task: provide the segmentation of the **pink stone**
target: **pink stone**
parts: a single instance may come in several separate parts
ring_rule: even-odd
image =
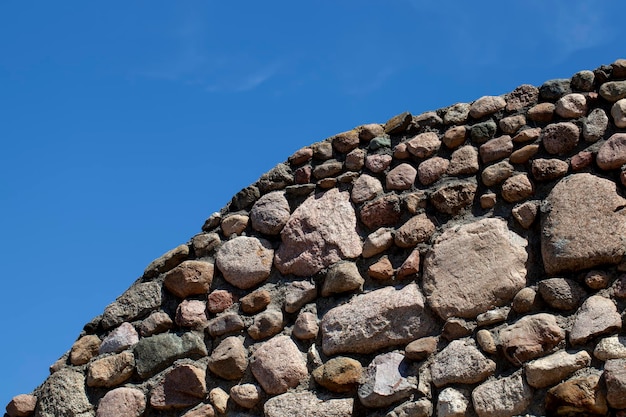
[[[175,321],[177,325],[182,327],[201,328],[205,327],[208,323],[208,319],[206,311],[206,303],[199,300],[183,300],[177,309]]]
[[[407,142],[407,148],[410,153],[415,156],[419,158],[427,158],[433,155],[441,146],[441,142],[437,134],[433,132],[428,132],[417,135]]]
[[[301,381],[308,377],[308,372],[306,364],[302,354],[294,342],[286,335],[277,336],[262,344],[253,354],[251,362],[251,369],[254,376],[263,388],[266,393],[273,395],[285,393],[289,388],[295,388]]]
[[[99,353],[119,352],[135,344],[139,341],[139,335],[133,326],[130,323],[124,322],[119,327],[114,330],[105,338],[100,346]]]
[[[16,396],[12,398],[11,402],[7,405],[6,410],[9,417],[27,417],[31,415],[35,410],[37,399],[34,395],[22,394]]]
[[[384,226],[390,226],[394,225],[399,221],[401,213],[400,200],[398,196],[394,194],[389,194],[367,203],[361,208],[360,213],[361,221],[370,229],[377,229]]]
[[[178,408],[186,408],[200,403],[206,394],[206,370],[190,364],[183,364],[174,366],[154,388],[151,393],[150,400],[150,405],[158,410],[164,410]]]
[[[353,185],[351,194],[351,198],[353,202],[358,204],[372,199],[383,192],[383,188],[382,185],[378,179],[367,174],[363,174],[356,179]]]
[[[209,312],[215,314],[220,313],[229,308],[235,301],[235,297],[231,292],[224,290],[215,290],[209,294],[208,299],[207,308]]]
[[[226,280],[233,285],[241,289],[249,289],[264,281],[270,275],[274,251],[270,242],[264,239],[259,239],[255,237],[239,236],[224,243],[217,253],[216,264]]]
[[[375,173],[380,173],[388,168],[392,160],[392,155],[378,154],[376,155],[370,155],[366,157],[365,165],[367,169]]]
[[[425,185],[429,185],[435,182],[447,171],[450,161],[444,158],[438,157],[434,157],[424,161],[419,165],[417,170],[420,183]]]
[[[403,163],[389,171],[386,177],[386,183],[387,189],[392,190],[404,190],[409,189],[413,186],[417,174],[417,170],[411,165],[407,163]]]
[[[479,119],[485,116],[495,113],[500,110],[504,109],[506,105],[506,101],[502,97],[496,96],[483,96],[477,100],[471,105],[470,110],[470,116],[475,119]]]
[[[505,135],[490,140],[480,146],[479,151],[482,162],[487,163],[499,160],[508,157],[513,152],[513,143],[511,137],[507,135]]]
[[[604,170],[609,170],[619,168],[626,163],[626,133],[616,133],[611,136],[599,149],[596,160],[599,167]]]
[[[212,282],[214,271],[214,267],[212,263],[203,261],[190,260],[182,263],[178,266],[167,273],[164,280],[164,286],[173,294],[180,298],[185,298],[191,295],[205,294],[208,290]]]
[[[143,392],[139,389],[124,387],[120,387],[112,390],[106,393],[104,397],[99,401],[96,417],[139,417],[143,415],[146,407],[146,398]]]

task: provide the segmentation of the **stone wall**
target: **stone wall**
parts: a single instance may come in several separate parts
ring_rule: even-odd
[[[405,112],[382,124],[367,124],[301,149],[236,195],[227,207],[209,217],[199,234],[152,262],[138,281],[85,327],[70,351],[51,367],[51,376],[31,394],[17,396],[7,407],[8,416],[269,416],[400,416],[626,415],[626,334],[622,331],[626,301],[626,201],[624,197],[626,153],[626,59],[544,84],[539,88],[524,84],[507,95],[486,97],[415,116]]]

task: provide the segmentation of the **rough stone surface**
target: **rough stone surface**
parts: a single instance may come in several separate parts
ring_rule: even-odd
[[[360,218],[364,225],[370,229],[377,229],[384,226],[390,226],[396,223],[400,218],[401,213],[400,200],[398,196],[393,194],[383,196],[365,204],[360,211]]]
[[[607,400],[610,406],[619,409],[626,409],[626,359],[612,359],[607,361],[604,368],[604,377],[607,387]]]
[[[341,399],[324,399],[320,398],[311,392],[306,391],[298,393],[286,393],[272,398],[265,403],[264,408],[264,415],[267,417],[290,417],[298,415],[310,417],[353,417],[353,399],[349,398]]]
[[[395,231],[394,241],[397,246],[403,248],[408,248],[413,247],[420,243],[427,242],[435,231],[435,225],[424,213],[411,218]]]
[[[436,209],[444,213],[454,215],[470,205],[474,199],[477,187],[476,183],[464,181],[466,182],[453,183],[445,185],[437,189],[431,196],[430,200]]]
[[[81,372],[66,368],[53,373],[46,381],[40,389],[38,396],[38,402],[35,413],[35,417],[56,417],[60,416],[77,417],[95,417],[94,407],[90,402],[85,390],[85,377]]]
[[[432,132],[427,132],[418,135],[414,137],[407,142],[407,150],[413,155],[419,158],[427,158],[432,156],[439,149],[441,145],[441,141],[436,133]]]
[[[188,260],[184,262],[167,273],[165,277],[164,284],[167,289],[179,298],[184,298],[192,295],[203,294],[207,292],[212,282],[214,270],[213,264],[208,262]]]
[[[267,307],[271,301],[271,296],[269,292],[265,289],[261,289],[253,292],[240,299],[240,306],[243,312],[247,314],[253,314],[263,310]]]
[[[405,356],[409,359],[419,361],[424,359],[436,350],[437,346],[437,338],[431,336],[418,339],[408,344],[405,348]]]
[[[493,218],[478,221],[458,227],[449,228],[436,239],[432,249],[425,259],[423,280],[424,290],[431,308],[443,319],[454,317],[472,318],[492,308],[510,302],[518,291],[526,285],[526,241],[522,238],[509,230],[503,220]]]
[[[346,357],[335,357],[314,370],[312,374],[317,383],[331,391],[336,392],[351,392],[361,380],[363,372],[360,362],[354,359]]]
[[[318,321],[316,315],[310,312],[301,312],[298,316],[294,324],[293,331],[293,336],[299,339],[304,340],[308,340],[316,338],[319,331],[319,326]]]
[[[418,178],[420,183],[424,185],[429,185],[439,180],[446,172],[449,166],[449,160],[444,158],[438,157],[432,157],[422,162],[418,167]]]
[[[469,115],[470,107],[470,103],[457,103],[448,108],[444,116],[443,120],[445,124],[460,124],[464,123],[467,119]]]
[[[621,99],[614,104],[611,109],[611,115],[613,118],[614,123],[617,127],[622,128],[626,127],[626,99]]]
[[[250,217],[252,228],[262,233],[273,235],[279,234],[282,229],[289,219],[290,213],[289,204],[283,192],[278,191],[274,191],[260,197],[254,204],[250,212]]]
[[[614,335],[601,339],[594,349],[593,354],[594,357],[600,360],[605,361],[612,359],[626,359],[626,336],[622,336]]]
[[[446,174],[455,176],[458,175],[469,175],[474,174],[479,171],[478,152],[473,146],[467,145],[457,149],[452,153],[449,166]]]
[[[403,163],[389,171],[386,177],[386,185],[387,189],[392,190],[405,190],[411,188],[414,184],[417,173],[417,171],[411,164]]]
[[[356,231],[356,219],[354,210],[349,201],[349,194],[333,189],[321,194],[310,197],[295,210],[281,233],[282,243],[276,253],[275,264],[281,273],[302,276],[309,276],[342,259],[358,257],[361,253],[362,245],[360,238]]]
[[[209,370],[219,377],[229,380],[236,380],[242,377],[248,365],[248,358],[247,351],[242,342],[239,338],[232,336],[226,338],[214,349],[209,358],[208,365]]]
[[[591,338],[621,330],[622,322],[621,317],[613,301],[598,295],[593,295],[586,300],[577,312],[570,334],[570,342],[574,345],[584,344]]]
[[[36,396],[25,394],[21,394],[12,398],[12,399],[6,408],[7,414],[11,417],[27,417],[31,415],[34,411],[36,406],[37,400]]]
[[[134,346],[134,351],[137,373],[143,378],[149,377],[166,368],[178,359],[186,357],[201,357],[207,355],[206,346],[201,338],[192,333],[187,333],[180,337],[174,334],[166,333],[168,334],[161,334],[141,339],[138,344]]]
[[[599,167],[604,170],[608,170],[620,168],[622,165],[626,164],[626,133],[616,133],[611,136],[600,148],[597,155],[596,160]]]
[[[565,331],[558,325],[554,316],[546,313],[542,313],[523,317],[514,324],[503,329],[499,332],[499,336],[504,354],[509,361],[518,366],[529,360],[545,355],[560,342],[565,338]]]
[[[344,261],[331,266],[327,272],[321,292],[324,297],[334,294],[353,291],[362,288],[364,283],[364,279],[359,272],[356,263]]]
[[[101,323],[105,329],[109,329],[118,325],[125,321],[131,321],[142,316],[146,315],[160,307],[162,302],[162,290],[161,285],[157,282],[148,282],[144,283],[138,283],[132,286],[114,302],[105,308]]]
[[[499,96],[483,96],[477,100],[472,104],[470,108],[469,115],[475,119],[478,119],[483,117],[494,113],[505,108],[506,102],[504,98]]]
[[[261,391],[259,387],[253,384],[249,383],[238,385],[233,386],[230,390],[230,398],[235,402],[242,407],[247,408],[253,408],[257,405],[261,398]]]
[[[550,181],[558,179],[566,175],[570,165],[565,161],[557,159],[545,159],[539,158],[532,161],[532,166],[531,171],[535,180],[540,181]]]
[[[70,354],[70,361],[72,364],[77,366],[85,364],[92,358],[98,355],[101,342],[99,337],[95,335],[86,335],[77,340],[72,346]]]
[[[577,308],[586,294],[583,288],[573,280],[564,278],[550,278],[539,282],[538,287],[539,293],[545,302],[552,307],[558,310],[571,310]]]
[[[138,325],[138,330],[142,337],[146,337],[169,330],[173,326],[173,321],[167,313],[160,311],[158,311],[151,314]]]
[[[175,321],[177,325],[183,327],[196,328],[200,329],[206,327],[208,324],[207,309],[206,302],[198,300],[183,300],[177,309]]]
[[[560,98],[555,104],[555,112],[560,116],[564,118],[577,118],[583,116],[587,113],[587,101],[586,97],[582,94],[578,93],[571,93],[573,94],[568,94]]]
[[[506,96],[506,111],[516,111],[525,108],[534,104],[538,101],[539,93],[539,89],[531,85],[525,84],[518,87]]]
[[[585,141],[590,142],[595,142],[602,138],[608,126],[609,119],[604,110],[600,109],[594,109],[588,115],[583,122],[583,127],[582,131]]]
[[[376,408],[388,406],[401,399],[408,397],[415,386],[407,380],[408,365],[404,360],[404,356],[397,352],[390,352],[376,356],[364,372],[362,384],[358,387],[358,396],[361,403],[366,406]]]
[[[542,219],[541,250],[546,272],[551,275],[569,271],[576,271],[601,265],[618,263],[624,254],[624,243],[623,238],[626,234],[626,224],[625,211],[619,209],[626,204],[626,200],[616,193],[615,183],[589,174],[572,174],[556,184],[548,196],[542,210]]]
[[[507,179],[502,186],[502,196],[504,200],[510,203],[518,202],[526,199],[532,196],[534,192],[534,186],[526,174],[517,174]]]
[[[224,243],[217,253],[216,264],[226,280],[230,283],[238,288],[245,289],[251,288],[266,280],[271,271],[274,252],[270,243],[266,240],[253,237],[241,236],[230,240]]]
[[[491,360],[486,358],[475,346],[462,340],[453,340],[441,352],[437,354],[431,367],[432,380],[435,386],[440,387],[447,385],[456,383],[465,384],[475,384],[483,381],[495,372],[496,368],[496,364]]]
[[[95,360],[89,364],[87,374],[87,385],[91,387],[111,387],[116,386],[126,381],[133,375],[135,362],[133,354],[129,351],[125,351],[115,355],[108,356]]]
[[[316,299],[317,295],[317,289],[314,283],[307,281],[294,281],[286,286],[285,293],[285,301],[284,308],[287,313],[293,313],[297,311],[306,304]]]
[[[166,374],[162,381],[155,386],[151,393],[150,400],[150,406],[158,410],[162,410],[182,408],[186,408],[200,403],[206,394],[206,379],[205,370],[199,367],[188,364],[183,364],[176,366]]]
[[[467,394],[452,387],[448,387],[441,391],[438,397],[436,410],[437,410],[437,417],[465,417],[470,405],[470,400]]]
[[[569,412],[571,415],[592,416],[600,415],[605,416],[608,410],[606,395],[600,384],[600,374],[591,374],[591,375],[572,378],[548,390],[545,402],[547,415],[567,415]]]
[[[514,167],[510,163],[506,161],[502,161],[495,164],[485,167],[482,172],[481,177],[482,181],[486,186],[490,187],[500,183],[504,181],[512,175],[514,171]]]
[[[146,398],[144,393],[139,389],[127,387],[121,387],[110,391],[99,401],[96,417],[139,417],[143,415],[146,407]]]
[[[525,365],[525,371],[526,379],[529,385],[535,388],[545,388],[556,384],[570,376],[576,371],[590,365],[591,361],[590,355],[585,351],[579,351],[575,353],[569,353],[564,351],[560,351],[540,359],[535,360]]]
[[[209,321],[207,325],[207,331],[211,336],[216,337],[226,334],[236,332],[244,328],[245,324],[240,316],[236,313],[230,312],[221,315]]]
[[[255,340],[260,340],[268,338],[277,334],[283,329],[284,321],[282,312],[276,309],[269,309],[256,315],[252,324],[248,329],[248,334]]]
[[[211,292],[208,296],[207,303],[207,309],[210,313],[217,314],[222,312],[229,308],[235,301],[235,296],[230,292],[226,290],[216,290]]]
[[[521,414],[531,403],[533,394],[532,390],[524,380],[521,374],[516,374],[509,377],[487,381],[473,390],[472,397],[474,408],[479,417],[509,417]]]
[[[387,287],[354,297],[349,303],[335,307],[325,314],[321,322],[323,351],[327,355],[349,352],[360,353],[370,353],[382,348],[404,344],[428,334],[434,325],[432,319],[424,309],[424,299],[416,284],[410,284],[398,290],[391,287]]]
[[[573,150],[578,143],[580,132],[578,126],[570,122],[562,122],[560,123],[550,124],[543,129],[541,137],[542,143],[546,151],[550,154],[556,154],[561,155]]]
[[[290,388],[296,387],[304,378],[308,377],[308,373],[305,360],[294,342],[288,336],[277,336],[264,343],[255,351],[251,359],[251,369],[253,374],[264,390],[269,394],[281,394],[286,392]]]
[[[111,332],[102,342],[99,349],[100,354],[104,353],[119,352],[132,346],[139,341],[139,335],[133,326],[129,323],[123,323]]]
[[[490,140],[479,147],[479,152],[482,162],[486,164],[495,161],[508,157],[513,152],[513,143],[511,137],[507,135],[505,135]]]

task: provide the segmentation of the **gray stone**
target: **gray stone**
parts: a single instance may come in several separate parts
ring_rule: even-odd
[[[232,336],[226,338],[214,349],[209,358],[208,365],[209,369],[217,376],[228,380],[235,380],[239,379],[243,376],[248,365],[248,356],[247,351],[242,342],[239,338]]]
[[[514,167],[510,163],[506,161],[502,161],[495,164],[485,167],[482,172],[481,175],[482,182],[488,187],[490,187],[500,183],[504,181],[512,175],[514,171]]]
[[[606,100],[610,102],[615,102],[621,99],[626,98],[626,81],[610,81],[602,84],[599,89],[599,95]]]
[[[356,217],[347,192],[341,192],[335,188],[324,193],[310,197],[295,210],[281,233],[282,244],[276,252],[274,264],[282,274],[292,274],[300,276],[310,276],[318,272],[322,269],[346,258],[356,258],[361,254],[362,244],[356,229]]]
[[[604,368],[604,377],[607,387],[607,400],[610,406],[617,409],[626,409],[626,359],[612,359],[607,361]]]
[[[358,396],[361,403],[367,407],[378,408],[388,406],[402,399],[407,398],[416,387],[407,380],[408,365],[404,360],[404,356],[396,352],[390,352],[376,356],[364,372],[363,381],[358,390]]]
[[[295,343],[287,336],[277,336],[265,342],[253,353],[250,366],[253,374],[266,393],[274,395],[285,393],[288,389],[296,387],[302,380],[308,377],[306,362]]]
[[[485,357],[474,345],[469,342],[461,340],[454,340],[447,345],[442,351],[436,354],[431,369],[432,381],[436,387],[442,387],[446,385],[457,383],[462,384],[475,384],[483,381],[495,372],[496,366],[495,362]]]
[[[570,79],[553,79],[545,82],[540,86],[539,90],[539,94],[542,99],[547,100],[557,100],[564,95],[571,93]]]
[[[624,336],[614,335],[601,339],[594,349],[593,354],[597,359],[604,361],[612,359],[626,359],[626,335]]]
[[[431,402],[426,398],[421,398],[415,401],[408,401],[397,406],[391,411],[384,416],[386,417],[428,417],[432,416],[433,407]]]
[[[510,362],[518,366],[529,360],[545,355],[565,338],[565,331],[558,325],[554,316],[546,313],[541,313],[522,317],[513,324],[501,329],[499,333],[500,342],[505,356]]]
[[[291,417],[295,416],[318,417],[353,417],[353,399],[349,398],[341,399],[324,399],[320,398],[314,393],[306,391],[297,393],[293,392],[283,394],[269,399],[264,405],[264,413],[265,417]]]
[[[552,386],[567,378],[576,371],[589,366],[591,362],[591,357],[585,350],[574,353],[569,353],[564,351],[560,351],[540,359],[535,360],[526,364],[525,369],[526,379],[529,385],[535,388],[543,388]]]
[[[258,187],[263,194],[271,191],[284,189],[287,186],[293,184],[293,174],[290,168],[286,164],[282,163],[277,165],[269,171],[261,176],[258,182]],[[330,143],[327,144],[331,149],[332,154],[332,148]],[[315,148],[314,150],[314,157],[315,155]]]
[[[295,281],[288,284],[285,289],[285,303],[284,308],[287,313],[295,313],[306,304],[316,299],[317,295],[317,290],[315,284],[309,281]]]
[[[367,174],[363,174],[355,181],[352,189],[351,196],[352,201],[358,204],[370,200],[379,195],[383,193],[383,189],[382,185],[378,179]]]
[[[138,329],[142,337],[146,337],[169,330],[173,325],[173,321],[167,313],[160,311],[156,311],[151,314],[138,325]]]
[[[613,301],[598,295],[593,295],[586,300],[577,312],[569,337],[571,345],[578,345],[586,343],[589,340],[598,336],[619,331],[622,325],[621,317]]]
[[[584,173],[571,175],[563,179],[556,184],[546,199],[542,208],[542,221],[541,250],[545,269],[548,274],[553,275],[563,272],[576,271],[602,265],[619,263],[624,255],[626,228],[626,211],[619,209],[626,204],[626,200],[617,194],[615,182]]]
[[[38,402],[35,412],[35,417],[56,417],[60,416],[73,417],[94,417],[95,413],[94,409],[87,396],[85,389],[85,378],[82,373],[69,368],[61,369],[49,376],[40,388],[38,392]]]
[[[470,105],[469,103],[457,103],[452,106],[448,108],[444,116],[443,120],[445,124],[460,124],[465,123],[469,115]]]
[[[483,143],[494,137],[497,130],[497,126],[495,122],[491,120],[476,124],[472,126],[470,130],[470,134],[471,140],[475,143]]]
[[[288,220],[290,215],[290,209],[289,204],[283,192],[279,191],[274,191],[263,196],[255,203],[250,212],[250,217],[252,228],[262,233],[273,235],[279,234],[282,229]]]
[[[269,309],[261,313],[257,314],[254,318],[253,324],[248,329],[248,334],[255,340],[259,340],[271,337],[281,332],[283,328],[284,319],[281,311],[274,309]]]
[[[518,291],[526,285],[526,240],[509,230],[505,221],[495,218],[487,218],[465,225],[452,227],[444,231],[435,241],[433,247],[425,259],[423,280],[424,290],[431,308],[444,320],[451,317],[473,318],[495,307],[504,305],[510,302]]]
[[[432,318],[424,308],[424,299],[417,285],[414,283],[397,290],[392,287],[387,287],[354,297],[349,303],[338,306],[327,312],[322,319],[321,327],[322,331],[322,343],[324,354],[329,355],[345,352],[362,353],[370,353],[383,348],[405,344],[430,333],[435,324]]]
[[[179,337],[174,334],[161,334],[141,339],[134,347],[134,353],[137,372],[141,378],[147,378],[166,368],[178,359],[187,357],[194,358],[204,357],[208,354],[207,349],[202,339],[193,333],[188,332]]]
[[[617,127],[622,128],[626,127],[626,99],[622,99],[613,104],[611,110],[611,114],[613,118],[614,123]]]
[[[440,392],[437,401],[437,417],[465,417],[470,405],[470,399],[467,393],[451,387],[448,387]]]
[[[260,239],[253,237],[239,236],[224,243],[217,253],[216,264],[226,280],[237,288],[246,289],[251,288],[266,280],[271,271],[272,263],[274,252],[272,248],[271,243],[264,239]]]
[[[179,264],[187,258],[189,254],[189,246],[185,244],[177,247],[165,253],[165,254],[151,262],[145,270],[143,276],[145,278],[150,279],[155,277],[170,270]]]
[[[156,309],[160,308],[162,301],[162,292],[161,285],[157,282],[145,282],[147,283],[136,282],[110,305],[105,308],[101,323],[104,329],[109,329],[118,325],[125,321],[132,321],[145,315]]]
[[[581,301],[586,295],[586,293],[582,287],[574,281],[566,278],[550,278],[539,282],[538,291],[545,302],[553,308],[560,310],[571,310],[579,307]]]
[[[593,90],[595,78],[593,71],[588,70],[584,70],[578,72],[572,76],[570,84],[573,89],[580,91],[588,92]]]
[[[609,119],[605,112],[601,108],[596,108],[590,112],[588,116],[583,120],[583,127],[582,131],[585,141],[590,142],[595,142],[602,138],[607,128]]]
[[[472,393],[472,397],[474,408],[479,417],[509,417],[520,414],[525,411],[532,401],[533,391],[524,380],[521,374],[517,373],[509,377],[488,381],[475,388]]]

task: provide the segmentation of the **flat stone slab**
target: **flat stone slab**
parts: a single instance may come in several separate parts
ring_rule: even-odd
[[[554,186],[542,208],[542,220],[541,249],[545,270],[550,275],[581,270],[601,265],[619,263],[624,255],[626,244],[626,211],[621,208],[626,205],[626,200],[617,194],[615,182],[586,173],[569,175]]]
[[[384,354],[378,355],[366,369],[362,378],[363,382],[358,389],[358,396],[361,403],[366,406],[376,408],[388,406],[401,399],[409,397],[412,390],[416,387],[407,380],[408,372],[408,364],[404,360],[404,355],[397,352],[390,352]]]
[[[339,399],[325,399],[319,398],[312,392],[307,391],[298,393],[290,392],[272,398],[267,401],[264,406],[264,413],[266,417],[291,417],[296,416],[319,417],[353,417],[353,399],[349,398]]]
[[[382,348],[405,344],[424,336],[430,334],[435,325],[433,318],[424,310],[424,298],[416,284],[412,283],[401,289],[387,287],[354,297],[350,302],[332,309],[325,314],[321,321],[323,351],[327,355],[345,352],[360,353],[370,353]]]
[[[424,291],[431,308],[444,320],[453,317],[472,318],[493,308],[509,303],[518,291],[526,286],[526,269],[525,264],[528,256],[526,250],[526,240],[508,229],[506,221],[496,218],[488,218],[471,223],[448,229],[437,238],[424,263]]]

